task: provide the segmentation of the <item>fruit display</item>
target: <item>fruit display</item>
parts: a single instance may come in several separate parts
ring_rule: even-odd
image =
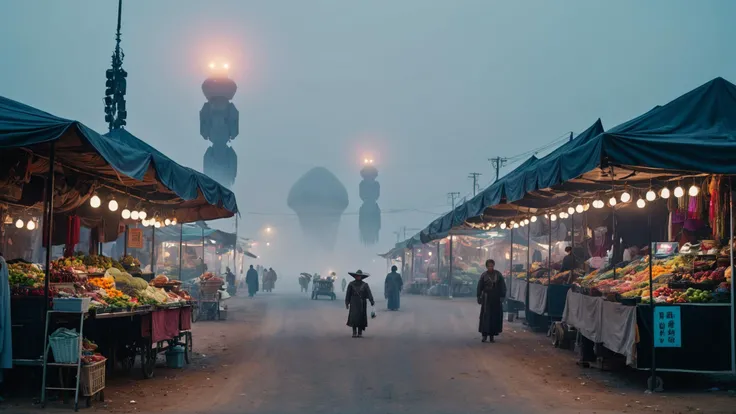
[[[124,268],[140,268],[141,264],[139,260],[131,255],[127,255],[122,257],[120,261]]]
[[[52,266],[50,273],[50,283],[73,283],[79,280],[77,273],[72,270],[71,271],[72,267],[68,267]]]
[[[45,275],[42,269],[38,265],[25,263],[14,263],[8,265],[9,279],[9,285],[12,287],[39,287],[43,285]]]
[[[98,346],[93,342],[86,338],[82,341],[82,362],[87,365],[92,364],[107,360],[101,353],[97,352]]]
[[[109,276],[105,276],[103,277],[97,277],[89,279],[89,283],[99,288],[104,289],[110,289],[115,288],[115,282],[113,278]]]

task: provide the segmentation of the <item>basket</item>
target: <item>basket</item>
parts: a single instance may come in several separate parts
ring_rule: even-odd
[[[77,363],[79,359],[80,340],[78,336],[76,337],[59,338],[57,337],[49,337],[49,343],[56,363],[71,364]]]
[[[91,301],[91,297],[79,298],[57,298],[59,297],[53,299],[53,310],[57,311],[68,312],[87,312],[89,308]]]
[[[93,396],[105,388],[106,366],[106,359],[92,364],[82,366],[81,371],[81,391],[84,396]]]
[[[212,294],[218,291],[223,286],[224,282],[218,281],[201,281],[199,289],[201,293],[210,294]]]

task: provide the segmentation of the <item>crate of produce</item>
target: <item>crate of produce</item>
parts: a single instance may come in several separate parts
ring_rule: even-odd
[[[81,371],[81,388],[83,396],[92,396],[103,390],[105,388],[106,366],[106,359],[92,364],[82,366]]]
[[[87,312],[89,308],[91,302],[91,298],[87,297],[83,298],[54,298],[53,303],[53,310],[57,311],[66,312]]]

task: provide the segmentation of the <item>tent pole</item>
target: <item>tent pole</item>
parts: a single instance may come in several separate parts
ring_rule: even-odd
[[[552,234],[552,225],[551,214],[548,214],[549,233],[548,240],[548,286],[549,286],[551,279],[551,273],[552,269],[551,264],[551,256]]]
[[[49,168],[46,183],[46,189],[45,193],[46,201],[44,204],[44,217],[46,244],[45,271],[44,290],[44,296],[46,299],[44,302],[44,318],[46,318],[49,305],[49,295],[50,271],[52,247],[54,195],[55,179],[54,171],[55,161],[55,141],[50,142]]]
[[[732,178],[729,176],[729,236],[730,264],[732,277],[731,281],[730,298],[731,303],[730,310],[730,317],[731,321],[730,325],[731,329],[731,366],[732,374],[736,373],[736,337],[734,317],[734,300],[735,298],[733,286],[734,258],[734,250],[733,246],[734,232],[733,214],[734,216],[733,203],[734,198],[733,195]]]
[[[127,256],[128,252],[128,239],[129,225],[127,224],[125,225],[124,238],[124,257]]]
[[[453,281],[453,240],[454,236],[450,235],[449,238],[449,278],[448,285],[449,287],[448,291],[448,295],[449,299],[453,299],[453,291],[452,293]]]
[[[571,214],[570,213],[571,233],[571,245],[572,251],[571,249],[572,259],[572,265],[571,274],[568,280],[572,280],[573,274],[576,267],[575,258],[575,224],[574,217],[575,213]]]
[[[649,282],[650,300],[651,318],[650,322],[651,326],[651,370],[649,388],[649,392],[654,392],[656,385],[656,366],[655,357],[656,353],[655,332],[655,311],[653,291],[653,272],[652,268],[653,264],[653,260],[654,248],[652,240],[651,219],[651,206],[649,207],[647,217],[647,225],[649,244],[649,253],[648,264]]]
[[[204,228],[203,226],[201,230],[202,238],[202,262],[201,260],[202,268],[202,274],[204,274],[206,270],[205,267],[205,243]]]
[[[233,248],[233,265],[235,272],[237,278],[238,273],[237,272],[237,257],[238,235],[238,215],[236,212],[235,219],[235,240]]]
[[[531,227],[531,222],[527,227],[528,232],[527,233],[527,267],[526,266],[527,271],[526,280],[528,284],[528,282],[530,275],[531,264],[530,259],[530,255],[531,245],[530,241]]]
[[[414,274],[415,254],[415,249],[413,245],[411,248],[411,259],[410,276],[409,280],[412,281],[414,280]]]
[[[155,249],[155,227],[156,226],[152,227],[151,250],[151,271],[155,276],[155,266],[156,262]]]
[[[510,232],[510,249],[509,270],[509,290],[511,290],[511,286],[513,285],[513,278],[514,280],[513,271],[513,249],[514,237],[513,225],[512,228]]]
[[[182,273],[182,265],[183,245],[183,223],[180,223],[180,235],[179,258],[179,262],[178,279],[180,280],[182,279],[181,275]]]
[[[437,240],[436,256],[437,264],[437,277],[439,280],[441,273],[441,266],[440,245],[440,240]],[[430,285],[431,286],[430,280],[428,274],[428,289]]]

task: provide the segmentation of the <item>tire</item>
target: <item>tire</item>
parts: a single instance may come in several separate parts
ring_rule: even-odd
[[[150,340],[146,340],[146,342],[141,348],[141,366],[144,379],[148,379],[153,378],[154,374],[154,370],[156,361],[156,355]]]
[[[193,340],[192,333],[190,332],[186,332],[185,335],[184,354],[185,362],[188,364],[192,363],[191,362],[193,350],[193,343],[192,338]]]

